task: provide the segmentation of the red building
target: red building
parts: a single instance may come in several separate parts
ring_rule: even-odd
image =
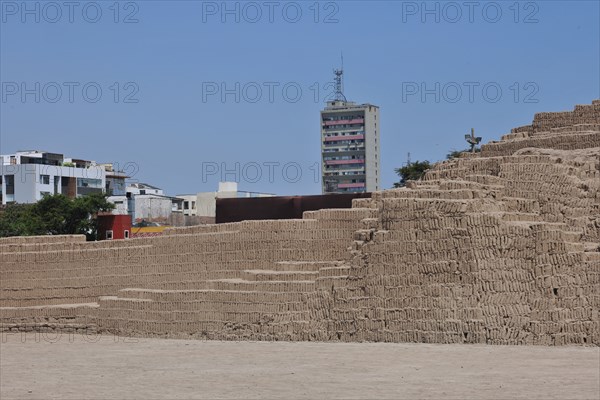
[[[98,215],[98,240],[129,239],[131,230],[131,215],[115,215],[108,213],[102,213]]]

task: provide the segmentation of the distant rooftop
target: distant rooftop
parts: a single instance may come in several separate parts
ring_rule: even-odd
[[[140,189],[150,189],[161,190],[160,188],[146,183],[133,183],[128,186]]]
[[[360,108],[370,107],[379,108],[378,106],[368,103],[358,104],[354,102],[350,101],[345,101],[336,100],[332,101],[328,101],[325,110],[337,110],[341,109]]]

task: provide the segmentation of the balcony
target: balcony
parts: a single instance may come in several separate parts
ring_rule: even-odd
[[[349,179],[355,180],[362,181],[366,180],[366,176],[364,171],[332,171],[328,170],[322,175],[329,179],[341,181],[346,181]]]
[[[338,184],[338,188],[343,189],[363,188],[365,188],[366,184],[364,182],[362,183],[342,183]]]
[[[364,165],[366,160],[362,159],[349,159],[347,160],[329,160],[325,161],[325,165],[351,165],[360,164]]]
[[[364,122],[364,118],[360,118],[356,119],[347,119],[343,120],[327,121],[323,121],[323,125],[326,126],[346,125],[359,124],[363,124]]]
[[[365,136],[363,135],[347,135],[345,136],[336,136],[324,137],[323,140],[325,143],[330,142],[344,141],[355,140],[364,140]]]
[[[324,161],[332,159],[363,159],[365,156],[365,148],[358,149],[346,148],[340,148],[338,149],[324,149],[322,156]]]
[[[351,173],[358,172],[356,173],[366,174],[364,165],[337,165],[332,166],[328,165],[324,169],[324,174],[326,175],[329,173],[334,174],[334,176],[343,176],[344,173]]]

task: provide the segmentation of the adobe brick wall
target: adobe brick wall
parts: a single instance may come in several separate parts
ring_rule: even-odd
[[[497,142],[484,145],[480,154],[437,163],[420,182],[411,182],[409,187],[375,193],[371,199],[355,199],[352,209],[309,211],[299,220],[257,221],[167,229],[162,237],[88,243],[80,236],[0,239],[0,330],[90,331],[118,333],[122,335],[235,340],[303,340],[562,345],[567,344],[600,345],[600,101],[588,106],[577,106],[572,113],[537,113],[531,128],[517,128]]]

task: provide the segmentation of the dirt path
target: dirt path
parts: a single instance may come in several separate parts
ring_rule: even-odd
[[[135,399],[250,398],[412,398],[459,399],[600,399],[600,348],[562,347],[528,347],[464,345],[390,344],[218,342],[175,340],[114,338],[110,336],[85,338],[80,336],[55,338],[3,334],[0,346],[0,398],[4,400],[52,398],[69,399]]]

